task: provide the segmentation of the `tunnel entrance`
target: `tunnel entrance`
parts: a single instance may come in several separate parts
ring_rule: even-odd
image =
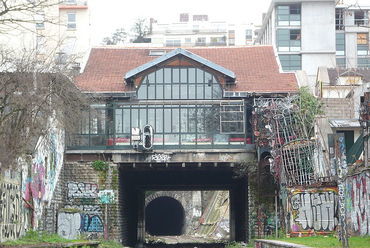
[[[154,199],[147,206],[145,210],[145,229],[150,235],[157,236],[171,236],[182,235],[184,226],[185,218],[185,212],[183,207],[180,202],[173,198],[165,196]]]

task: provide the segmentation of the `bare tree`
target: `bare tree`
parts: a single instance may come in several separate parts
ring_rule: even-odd
[[[57,123],[68,132],[77,127],[83,108],[89,105],[88,101],[75,85],[73,81],[73,74],[70,69],[73,62],[73,58],[68,58],[67,62],[62,64],[56,64],[54,53],[42,58],[38,56],[38,48],[17,50],[8,50],[1,46],[0,53],[0,170],[8,168],[13,169],[17,166],[16,160],[23,155],[33,152],[38,138],[47,134],[50,127],[47,123],[52,119],[57,119]],[[15,29],[20,29],[34,33],[35,25],[47,22],[56,23],[51,9],[63,1],[57,0],[0,0],[0,33],[4,35],[9,34]]]
[[[0,32],[3,33],[10,29],[16,27],[20,27],[28,29],[27,24],[31,23],[35,24],[41,22],[54,22],[53,18],[47,18],[47,13],[48,8],[56,5],[62,2],[61,0],[0,0]]]
[[[116,45],[121,43],[122,44],[126,41],[127,35],[127,34],[124,29],[125,28],[118,28],[120,29],[116,29],[116,31],[109,37],[105,37],[103,40],[103,44],[106,45]]]
[[[134,24],[132,28],[132,32],[133,31],[135,35],[135,40],[134,38],[133,43],[148,43],[150,39],[144,37],[149,34],[149,27],[145,18],[138,18]]]
[[[47,133],[49,127],[47,123],[50,118],[56,118],[60,126],[70,132],[76,127],[83,108],[88,105],[88,101],[80,92],[74,84],[73,80],[63,68],[55,66],[51,64],[41,64],[33,59],[33,55],[26,55],[20,58],[14,58],[13,53],[5,51],[0,51],[0,65],[2,69],[0,76],[0,170],[6,168],[14,168],[16,159],[25,154],[32,153],[35,143],[39,137]]]

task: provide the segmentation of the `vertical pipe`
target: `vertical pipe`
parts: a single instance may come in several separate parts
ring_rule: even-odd
[[[278,238],[278,201],[277,196],[278,198],[277,190],[275,190],[275,238]]]

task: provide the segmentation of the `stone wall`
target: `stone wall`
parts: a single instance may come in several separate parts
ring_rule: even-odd
[[[62,202],[59,206],[57,216],[57,225],[56,229],[59,235],[69,238],[75,238],[81,236],[92,239],[104,237],[111,239],[119,240],[120,230],[118,204],[117,198],[118,194],[118,176],[116,164],[109,164],[110,168],[108,172],[97,171],[91,166],[91,162],[78,163],[78,162],[64,164],[62,181],[61,179],[59,185],[61,192]]]

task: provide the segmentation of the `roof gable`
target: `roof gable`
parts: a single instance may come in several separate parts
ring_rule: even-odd
[[[250,94],[293,93],[298,91],[298,84],[294,73],[280,71],[277,61],[277,57],[272,46],[244,46],[240,47],[190,47],[186,49],[194,54],[223,67],[235,73],[236,82],[232,84],[222,84],[224,92],[244,92]],[[126,84],[123,77],[130,71],[153,60],[153,56],[149,56],[149,51],[156,48],[128,48],[106,47],[99,47],[91,50],[84,72],[76,77],[75,83],[83,92],[100,93],[110,93],[124,94],[128,92],[136,91],[135,84]],[[174,48],[159,48],[170,53]],[[184,57],[183,61],[190,59]],[[197,61],[193,64],[199,64]]]
[[[189,59],[195,61],[212,69],[219,72],[233,80],[233,82],[234,82],[236,78],[235,73],[223,67],[204,58],[191,52],[181,48],[177,48],[177,49],[171,51],[149,62],[139,66],[127,72],[124,78],[126,82],[128,81],[133,77],[147,70],[173,58],[177,56],[184,56]]]

